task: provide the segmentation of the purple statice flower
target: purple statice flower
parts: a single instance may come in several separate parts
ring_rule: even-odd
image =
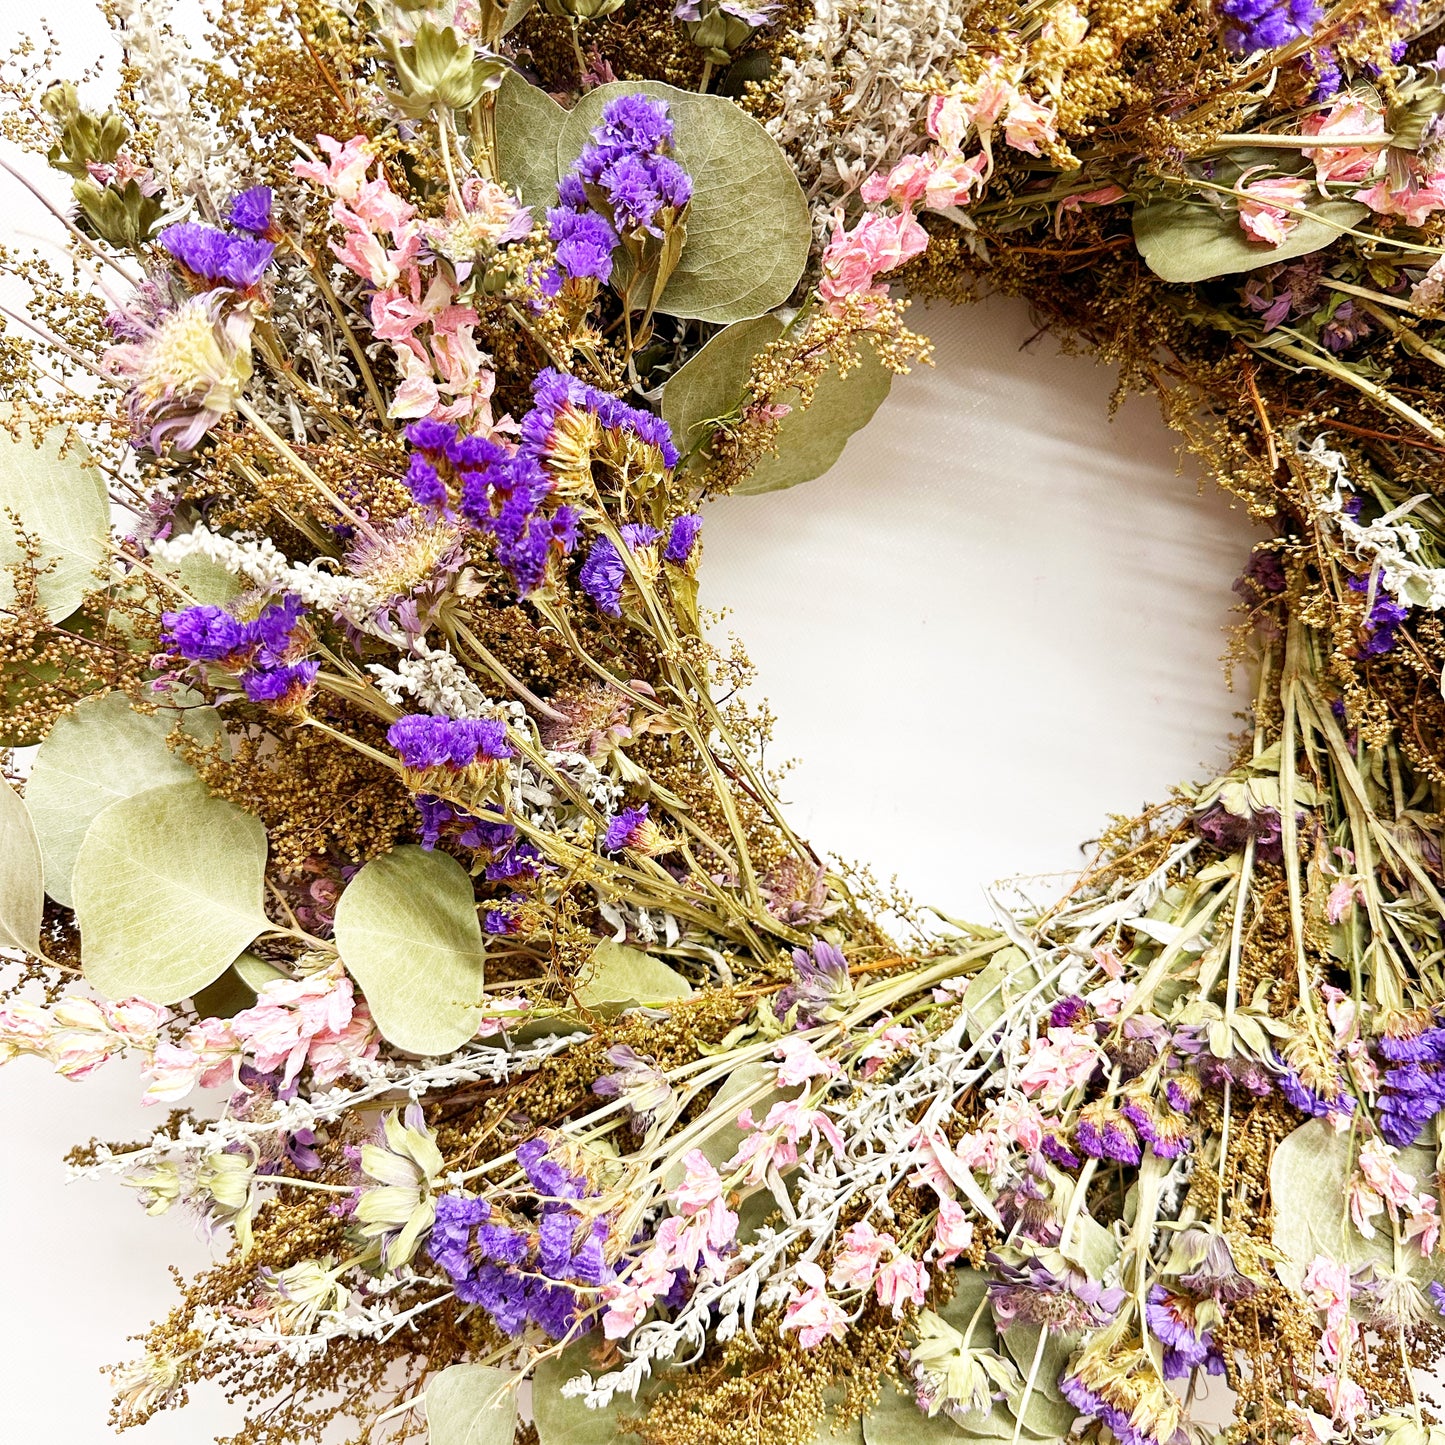
[[[645,803],[635,808],[626,808],[609,819],[604,835],[602,845],[604,852],[615,853],[627,849],[646,852],[652,840],[650,834],[655,830],[649,819],[649,805]]]
[[[1427,1068],[1420,1062],[1408,1060],[1384,1071],[1375,1117],[1382,1137],[1394,1147],[1407,1147],[1416,1143],[1426,1126],[1445,1109],[1445,1071]]]
[[[272,259],[275,249],[273,243],[250,236],[232,236],[211,226],[196,222],[183,222],[168,227],[160,232],[158,239],[165,250],[195,275],[209,282],[223,282],[239,289],[247,289],[256,285]]]
[[[609,616],[620,617],[623,587],[627,580],[627,572],[621,555],[609,538],[600,535],[594,541],[578,574],[579,584],[600,610]],[[630,524],[620,529],[622,539],[630,553],[655,541],[660,535],[658,529],[643,525]]]
[[[1139,1137],[1152,1148],[1156,1156],[1162,1159],[1176,1159],[1188,1147],[1190,1140],[1182,1116],[1171,1117],[1169,1112],[1157,1111],[1140,1097],[1129,1096],[1120,1105],[1120,1112],[1134,1127]]]
[[[421,816],[422,826],[421,847],[431,850],[442,837],[453,838],[467,848],[494,850],[506,847],[517,834],[514,826],[474,815],[462,808],[432,794],[422,792],[415,795],[413,800]]]
[[[567,449],[568,421],[583,411],[590,414],[606,431],[628,434],[661,452],[665,468],[675,467],[679,459],[668,425],[656,414],[631,406],[620,398],[585,383],[570,374],[548,368],[539,373],[533,384],[534,405],[518,426],[523,448],[544,460],[555,460]]]
[[[841,1017],[853,1000],[853,989],[846,958],[840,950],[826,941],[815,938],[809,948],[796,948],[791,952],[795,978],[778,993],[775,1010],[780,1017],[786,1017],[796,1006],[795,1027],[805,1029]]]
[[[1368,593],[1374,583],[1375,594],[1364,623],[1365,640],[1360,650],[1361,656],[1370,657],[1383,655],[1392,651],[1398,643],[1397,632],[1400,625],[1409,618],[1409,607],[1396,601],[1376,580],[1366,576],[1350,576],[1347,580],[1348,589],[1358,593]]]
[[[506,725],[501,719],[455,719],[444,716],[413,714],[398,719],[388,731],[387,740],[400,756],[404,766],[415,771],[443,767],[458,771],[472,765],[478,757],[498,761],[513,757],[513,751],[506,741]]]
[[[233,228],[251,233],[261,237],[270,229],[273,194],[270,186],[258,185],[237,194],[231,201],[227,218]]]
[[[1010,1239],[1030,1241],[1046,1248],[1056,1247],[1062,1237],[1042,1163],[1035,1156],[1021,1175],[997,1193],[996,1206]]]
[[[1049,1028],[1070,1028],[1088,1013],[1088,1006],[1080,995],[1067,995],[1057,1000],[1050,1009]]]
[[[516,1151],[517,1160],[531,1185],[542,1198],[552,1201],[582,1199],[590,1192],[586,1177],[569,1169],[552,1155],[547,1139],[537,1136],[524,1142]]]
[[[502,903],[486,909],[483,915],[483,931],[490,936],[503,937],[515,935],[522,932],[524,927],[518,906],[524,901],[523,896],[514,892]]]
[[[1219,13],[1230,23],[1225,30],[1226,45],[1237,53],[1250,54],[1287,45],[1310,36],[1323,20],[1323,12],[1315,0],[1220,0]]]
[[[1336,307],[1329,321],[1320,330],[1320,342],[1332,353],[1338,355],[1372,334],[1374,328],[1369,317],[1350,300],[1344,300]]]
[[[1046,1132],[1041,1140],[1040,1149],[1043,1155],[1060,1168],[1067,1170],[1073,1170],[1080,1167],[1082,1160],[1067,1144],[1064,1140],[1054,1133]]]
[[[1305,1084],[1297,1072],[1276,1055],[1275,1059],[1277,1087],[1284,1098],[1293,1108],[1310,1117],[1321,1118],[1334,1114],[1351,1114],[1356,1106],[1353,1097],[1343,1092],[1332,1098],[1327,1098]]]
[[[1131,1410],[1114,1403],[1100,1391],[1089,1386],[1077,1375],[1066,1374],[1059,1382],[1059,1389],[1065,1400],[1083,1415],[1102,1421],[1118,1439],[1121,1445],[1174,1445],[1173,1441],[1159,1440],[1134,1425]],[[1175,1438],[1183,1438],[1182,1430]]]
[[[282,710],[295,709],[309,696],[321,664],[313,659],[294,663],[248,669],[242,672],[241,679],[244,691],[249,700]]]
[[[689,513],[678,516],[671,524],[664,555],[666,561],[678,566],[685,566],[690,559],[702,526],[702,518],[696,514]]]
[[[1142,1161],[1142,1151],[1138,1136],[1131,1122],[1123,1114],[1115,1114],[1104,1105],[1088,1106],[1082,1114],[1075,1128],[1073,1141],[1077,1150],[1090,1157],[1136,1166]]]
[[[491,1208],[487,1201],[467,1195],[440,1195],[436,1200],[435,1217],[428,1244],[429,1255],[455,1282],[471,1277],[477,1262],[473,1250],[473,1231],[490,1218]]]
[[[658,222],[666,213],[679,214],[692,198],[692,181],[683,168],[671,157],[672,129],[667,103],[636,93],[615,98],[604,107],[600,124],[594,128],[571,173],[559,185],[558,206],[547,213],[550,237],[557,246],[558,271],[575,280],[592,278],[604,283],[611,278],[613,253],[621,236],[662,235]]]
[[[247,641],[255,648],[253,663],[262,669],[281,665],[296,643],[296,635],[301,626],[304,604],[297,594],[285,594],[279,602],[268,605],[247,627]]]
[[[1128,1294],[1122,1288],[1106,1288],[1067,1263],[1061,1255],[1051,1254],[1051,1265],[1037,1255],[1023,1255],[1016,1266],[992,1251],[986,1257],[994,1277],[988,1283],[988,1298],[1000,1331],[1016,1323],[1033,1324],[1051,1331],[1099,1329],[1110,1323]]]
[[[658,1113],[667,1107],[673,1098],[673,1091],[665,1076],[656,1068],[655,1060],[639,1055],[627,1045],[613,1045],[607,1051],[607,1060],[615,1066],[615,1072],[600,1077],[592,1084],[592,1091],[600,1097],[622,1099],[629,1109],[631,1131],[635,1134],[644,1134]]]
[[[1427,1287],[1427,1291],[1440,1313],[1445,1316],[1445,1287],[1438,1282],[1431,1281]]]
[[[535,878],[546,865],[538,849],[530,843],[522,842],[513,845],[500,852],[486,865],[484,876],[487,881],[500,882],[518,878],[529,879]]]
[[[1197,1368],[1204,1367],[1210,1375],[1225,1374],[1224,1361],[1208,1330],[1198,1331],[1192,1298],[1172,1292],[1157,1284],[1152,1286],[1147,1297],[1146,1312],[1150,1333],[1164,1346],[1163,1367],[1164,1377],[1169,1380],[1184,1378]]]
[[[1284,593],[1287,588],[1287,579],[1281,559],[1276,551],[1258,549],[1252,552],[1240,578],[1236,580],[1233,590],[1246,601],[1255,605]]]
[[[220,606],[204,604],[162,614],[162,642],[168,650],[194,663],[217,663],[227,659],[249,654],[250,639],[245,625]]]
[[[1227,1082],[1234,1089],[1242,1089],[1255,1097],[1264,1098],[1275,1090],[1275,1076],[1259,1062],[1240,1055],[1228,1060],[1219,1059],[1209,1053],[1198,1055],[1193,1067],[1203,1087],[1221,1091]]]
[[[620,240],[610,221],[598,212],[583,208],[575,209],[564,205],[547,211],[549,237],[555,243],[557,267],[571,279],[594,279],[604,284],[610,280],[613,264],[613,253]]]

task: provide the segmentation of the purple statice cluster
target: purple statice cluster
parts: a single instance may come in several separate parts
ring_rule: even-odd
[[[1087,1331],[1102,1328],[1112,1321],[1128,1294],[1120,1288],[1107,1288],[1071,1266],[1059,1255],[1050,1255],[1051,1264],[1036,1255],[1024,1254],[1016,1264],[991,1251],[986,1257],[992,1276],[987,1287],[988,1299],[999,1329],[1004,1331],[1016,1324],[1034,1325],[1052,1331]]]
[[[1407,1147],[1415,1143],[1430,1122],[1445,1109],[1445,1030],[1432,1020],[1429,1024],[1406,1033],[1386,1033],[1375,1045],[1383,1070],[1375,1117],[1382,1137],[1394,1147]]]
[[[609,1226],[606,1217],[590,1218],[575,1206],[594,1193],[585,1177],[571,1171],[552,1157],[544,1139],[531,1139],[517,1149],[517,1160],[538,1200],[538,1214],[532,1219],[521,1209],[503,1211],[485,1200],[462,1194],[443,1195],[437,1200],[435,1221],[429,1244],[430,1257],[450,1276],[458,1299],[484,1308],[507,1335],[516,1337],[529,1325],[536,1325],[554,1340],[566,1336],[587,1308],[577,1291],[598,1289],[614,1275],[605,1255]]]
[[[551,557],[571,555],[578,539],[578,511],[570,505],[554,506],[559,492],[558,476],[573,480],[590,467],[591,441],[599,436],[610,448],[645,448],[663,468],[674,468],[679,458],[666,423],[652,413],[639,409],[566,373],[547,368],[533,382],[533,406],[520,421],[518,446],[510,450],[492,438],[461,434],[457,426],[427,418],[412,424],[405,435],[412,448],[405,482],[414,499],[422,506],[452,516],[457,505],[467,521],[492,537],[496,559],[509,572],[522,596],[542,585]],[[674,521],[669,546],[683,565],[692,552],[701,520],[689,514]]]
[[[1059,1381],[1059,1389],[1064,1399],[1083,1415],[1103,1422],[1117,1438],[1121,1445],[1175,1445],[1176,1441],[1183,1443],[1188,1438],[1182,1429],[1169,1441],[1159,1439],[1134,1424],[1134,1411],[1108,1398],[1101,1390],[1092,1387],[1076,1374],[1067,1374]]]
[[[1228,23],[1225,32],[1225,40],[1230,49],[1242,55],[1281,47],[1306,38],[1318,28],[1323,18],[1323,12],[1316,0],[1220,0],[1219,13]]]
[[[276,245],[263,237],[270,227],[271,190],[259,185],[234,197],[228,216],[236,234],[199,222],[180,222],[163,229],[158,236],[159,243],[176,260],[203,281],[245,290],[257,285],[273,257]]]
[[[808,948],[795,948],[792,952],[794,978],[778,994],[774,1010],[783,1019],[795,1008],[795,1027],[805,1029],[842,1017],[852,1003],[854,995],[846,957],[837,947],[816,937]]]
[[[1374,596],[1363,624],[1364,640],[1359,650],[1362,657],[1382,656],[1394,650],[1398,641],[1398,628],[1409,618],[1410,608],[1399,602],[1376,582]],[[1367,594],[1371,590],[1372,578],[1368,576],[1349,576],[1347,585],[1351,591]]]
[[[1143,1148],[1137,1131],[1128,1118],[1101,1100],[1084,1108],[1074,1129],[1073,1142],[1075,1150],[1088,1157],[1135,1166],[1141,1162]]]
[[[1233,813],[1219,800],[1195,815],[1194,822],[1197,833],[1219,851],[1227,855],[1241,852],[1252,837],[1255,844],[1255,857],[1262,862],[1277,864],[1283,863],[1282,822],[1279,810],[1269,807],[1258,808],[1247,817]]]
[[[387,739],[407,769],[418,772],[439,768],[459,772],[473,765],[479,758],[488,761],[503,761],[514,756],[513,750],[507,742],[506,723],[500,719],[453,718],[437,715],[411,714],[399,718],[388,730]]]
[[[612,617],[621,617],[623,591],[628,575],[623,558],[614,543],[607,536],[599,536],[593,542],[579,571],[578,580],[583,590],[601,611]],[[649,546],[661,536],[659,529],[645,524],[626,524],[620,530],[621,539],[629,553],[636,553],[640,548]]]
[[[244,622],[220,606],[204,604],[162,614],[162,641],[167,650],[195,665],[220,667],[239,676],[245,695],[254,702],[281,709],[297,707],[309,694],[319,671],[319,663],[303,657],[309,638],[300,597],[287,593],[280,601],[267,606],[254,618]]]
[[[1333,1096],[1325,1096],[1305,1083],[1298,1071],[1291,1067],[1276,1055],[1275,1083],[1282,1097],[1294,1108],[1309,1117],[1316,1118],[1351,1114],[1355,1107],[1355,1099],[1343,1090]]]
[[[573,169],[560,183],[557,208],[548,210],[549,235],[556,246],[557,270],[548,279],[553,291],[564,279],[608,281],[612,273],[614,253],[622,237],[661,236],[665,227],[674,223],[692,198],[692,179],[671,155],[673,128],[666,103],[636,92],[609,101]]]
[[[1173,1159],[1179,1157],[1190,1145],[1189,1119],[1194,1103],[1183,1082],[1170,1079],[1165,1085],[1162,1099],[1154,1096],[1130,1095],[1120,1104],[1120,1113],[1134,1128],[1140,1140],[1149,1145],[1159,1159]]]
[[[425,418],[412,424],[405,433],[412,450],[405,482],[418,504],[451,515],[453,487],[464,515],[471,524],[491,535],[497,560],[510,573],[521,595],[542,586],[551,556],[570,554],[577,542],[577,513],[566,505],[550,511],[543,509],[555,488],[533,451],[523,446],[512,452],[491,438],[462,434],[456,425]]]
[[[1183,1379],[1196,1369],[1202,1367],[1211,1375],[1224,1375],[1226,1363],[1209,1330],[1199,1330],[1195,1315],[1195,1302],[1190,1296],[1174,1293],[1155,1283],[1147,1296],[1146,1311],[1150,1333],[1163,1347],[1163,1373],[1167,1380]]]
[[[625,808],[609,819],[604,834],[602,845],[604,852],[615,853],[627,849],[646,852],[651,826],[649,819],[649,805],[643,804],[634,808]]]

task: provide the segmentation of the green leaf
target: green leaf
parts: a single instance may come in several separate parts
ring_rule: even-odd
[[[21,949],[29,953],[38,953],[43,909],[43,872],[40,850],[27,805],[8,783],[0,778],[0,831],[3,835],[3,844],[0,848],[0,945]]]
[[[1347,1193],[1359,1141],[1348,1131],[1337,1134],[1324,1119],[1310,1120],[1277,1144],[1270,1165],[1270,1187],[1274,1213],[1273,1244],[1288,1257],[1276,1270],[1284,1284],[1297,1290],[1308,1266],[1318,1254],[1352,1266],[1374,1262],[1393,1271],[1394,1251],[1387,1219],[1371,1241],[1362,1237],[1349,1218]],[[1433,1150],[1415,1146],[1398,1151],[1398,1167],[1428,1187],[1437,1166]],[[1422,1285],[1432,1281],[1445,1283],[1445,1261],[1424,1261],[1412,1245],[1401,1252],[1412,1276]]]
[[[968,1019],[968,1035],[974,1043],[997,1023],[1005,1011],[1040,981],[1040,974],[1021,949],[1011,946],[999,951],[985,968],[971,980],[964,994],[964,1004]]]
[[[272,927],[262,908],[267,842],[262,822],[233,804],[211,796],[197,779],[154,787],[112,803],[95,817],[80,847],[73,871],[74,904],[82,940],[82,967],[89,981],[109,998],[138,995],[157,1003],[171,1004],[192,996],[221,975],[253,939]]]
[[[721,331],[667,381],[662,394],[661,410],[679,450],[687,453],[698,452],[705,455],[715,429],[706,424],[739,412],[755,357],[781,334],[785,326],[778,317],[770,315],[734,323]]]
[[[242,980],[255,994],[259,994],[266,984],[289,977],[285,972],[248,951],[244,953],[235,961],[233,968]]]
[[[991,1414],[970,1416],[967,1431],[942,1412],[930,1418],[920,1411],[912,1394],[903,1392],[889,1379],[881,1384],[880,1398],[863,1421],[863,1433],[866,1445],[960,1445],[970,1438],[990,1440],[1011,1440],[1015,1431],[1015,1420],[1001,1404]]]
[[[542,1361],[533,1375],[532,1410],[540,1445],[610,1445],[621,1436],[620,1418],[641,1416],[645,1411],[649,1400],[661,1386],[657,1377],[647,1377],[639,1389],[637,1399],[619,1393],[605,1408],[591,1410],[581,1398],[562,1396],[561,1389],[567,1381],[585,1372],[595,1375],[603,1372],[593,1358],[590,1343],[585,1339],[564,1349],[560,1356]]]
[[[558,142],[568,113],[540,88],[527,82],[520,74],[509,70],[495,96],[495,122],[499,178],[515,189],[523,204],[538,208],[555,205],[560,174],[557,162]],[[536,221],[543,220],[540,209],[533,214]]]
[[[738,495],[757,495],[789,488],[825,474],[840,457],[850,436],[868,423],[886,398],[894,376],[868,344],[860,347],[860,363],[843,378],[835,368],[826,372],[818,384],[811,405],[801,410],[796,409],[782,420],[776,438],[777,454],[764,456],[750,475],[734,489]],[[780,400],[791,405],[794,399],[786,392]]]
[[[692,988],[684,978],[668,965],[644,952],[606,939],[596,947],[579,973],[574,990],[574,998],[578,1004],[595,1012],[615,1012],[631,1006],[666,1002],[691,996]]]
[[[365,865],[341,894],[335,917],[335,941],[343,962],[365,994],[379,1031],[394,1046],[419,1055],[443,1055],[472,1038],[482,1017],[484,946],[471,879],[459,863],[447,854],[405,844]]]
[[[38,749],[27,791],[44,862],[47,891],[58,903],[73,907],[71,874],[84,837],[96,815],[115,801],[164,784],[194,781],[197,774],[165,743],[176,722],[175,712],[137,713],[121,693],[86,700],[57,721]],[[206,708],[191,726],[194,731],[214,730],[219,720],[214,711]]]
[[[1098,1281],[1119,1256],[1120,1249],[1117,1241],[1111,1232],[1099,1224],[1089,1215],[1081,1212],[1075,1218],[1066,1243],[1061,1243],[1060,1249],[1066,1259],[1083,1269],[1093,1280]]]
[[[39,544],[41,565],[53,564],[37,578],[38,602],[52,621],[69,616],[78,608],[85,594],[103,585],[94,574],[110,552],[109,505],[104,480],[98,469],[85,464],[88,454],[79,443],[72,443],[62,457],[59,434],[51,433],[37,449],[28,438],[17,440],[0,431],[0,608],[11,606],[15,597],[14,576],[6,570],[25,555],[8,512],[17,514],[25,531]]]
[[[257,993],[244,979],[233,964],[216,979],[202,988],[194,995],[193,1000],[197,1013],[202,1018],[217,1018],[228,1019],[256,1004]]]
[[[1321,250],[1340,237],[1340,227],[1353,226],[1369,213],[1367,206],[1351,201],[1321,201],[1308,205],[1309,213],[1277,247],[1249,238],[1239,224],[1238,215],[1201,200],[1156,200],[1136,205],[1133,215],[1134,236],[1141,256],[1150,269],[1167,283],[1192,283],[1251,270]]]
[[[639,91],[668,102],[674,125],[674,156],[692,177],[694,192],[686,220],[686,241],[657,308],[665,314],[723,323],[758,317],[785,303],[801,277],[812,241],[808,206],[792,168],[782,152],[758,122],[725,97],[680,90],[660,83],[612,82],[587,93],[568,114],[557,143],[558,172],[565,175],[576,160],[609,99]]]
[[[477,1364],[457,1364],[444,1369],[429,1382],[424,1396],[429,1445],[512,1445],[517,1416],[517,1398],[513,1383],[519,1378],[514,1372]]]

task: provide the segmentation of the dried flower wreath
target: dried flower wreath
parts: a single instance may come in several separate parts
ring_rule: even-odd
[[[124,60],[104,105],[54,76],[53,46],[17,51],[3,74],[4,134],[73,180],[65,267],[8,245],[0,262],[29,295],[0,332],[3,741],[14,785],[0,788],[0,933],[7,948],[0,1059],[37,1055],[74,1080],[123,1052],[141,1057],[163,1122],[148,1141],[82,1145],[70,1163],[205,1221],[221,1248],[115,1379],[117,1427],[142,1421],[213,1379],[246,1414],[234,1445],[425,1438],[435,1445],[586,1445],[631,1433],[651,1445],[1080,1440],[1440,1444],[1445,1330],[1438,1115],[1445,1109],[1445,625],[1445,56],[1427,0],[762,0],[226,0],[196,55],[159,0],[103,0]],[[749,664],[706,639],[696,597],[702,502],[816,477],[928,345],[906,325],[904,293],[963,301],[985,288],[1025,296],[1055,333],[1119,366],[1122,390],[1149,391],[1208,470],[1270,530],[1240,576],[1237,650],[1256,678],[1252,728],[1228,773],[1115,826],[1063,901],[992,926],[885,925],[885,903],[829,866],[790,828],[761,757],[768,721],[737,699]]]

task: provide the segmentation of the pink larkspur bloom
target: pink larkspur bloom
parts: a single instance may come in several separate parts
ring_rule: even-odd
[[[783,1328],[797,1330],[802,1346],[813,1349],[826,1338],[842,1339],[846,1333],[847,1316],[838,1304],[828,1297],[823,1272],[815,1262],[805,1261],[797,1266],[796,1273],[805,1288],[795,1293],[785,1310]]]
[[[876,1292],[880,1303],[890,1310],[895,1319],[901,1318],[906,1305],[922,1306],[925,1302],[929,1276],[927,1268],[920,1262],[905,1254],[901,1254],[883,1266],[876,1279]]]
[[[804,1156],[810,1159],[820,1139],[824,1139],[840,1154],[845,1142],[833,1121],[821,1111],[810,1108],[799,1099],[782,1101],[773,1105],[761,1125],[754,1122],[750,1110],[744,1110],[738,1117],[738,1125],[748,1133],[737,1152],[725,1167],[730,1174],[746,1167],[746,1182],[755,1185],[765,1182],[771,1170],[781,1171],[793,1167],[799,1160],[798,1144],[806,1137],[808,1141]]]
[[[289,1084],[309,1061],[320,1084],[333,1082],[361,1060],[374,1058],[379,1046],[367,1014],[360,1012],[352,983],[339,964],[299,980],[278,980],[265,985],[255,1006],[238,1013],[230,1023],[262,1074],[282,1070],[284,1081]]]
[[[886,289],[874,284],[877,276],[897,268],[923,252],[927,247],[928,235],[909,212],[890,216],[870,211],[852,227],[845,230],[840,219],[835,218],[833,234],[822,256],[823,277],[819,285],[819,293],[829,314],[841,314],[843,301],[850,297],[879,298],[886,296]]]
[[[1310,190],[1309,181],[1298,177],[1263,177],[1238,187],[1240,225],[1251,238],[1275,246],[1280,245],[1297,226],[1300,218],[1284,208],[1301,208]]]
[[[842,1073],[836,1061],[823,1059],[805,1039],[792,1035],[781,1043],[775,1051],[775,1057],[781,1060],[777,1073],[778,1086],[784,1088],[806,1083],[809,1079],[830,1077]]]
[[[1013,148],[1040,157],[1045,146],[1052,146],[1057,142],[1056,111],[1052,105],[1042,104],[1022,94],[1017,94],[1004,119],[1004,136],[1006,144]]]
[[[218,1087],[233,1079],[239,1060],[242,1045],[227,1020],[211,1018],[202,1020],[186,1031],[178,1045],[163,1042],[157,1046],[147,1068],[152,1080],[143,1097],[143,1103],[176,1102],[198,1087]]]
[[[1328,112],[1308,116],[1300,123],[1303,134],[1313,137],[1385,135],[1384,114],[1358,96],[1348,95],[1337,101]],[[1331,181],[1356,183],[1364,181],[1380,161],[1383,151],[1378,147],[1344,145],[1313,149],[1306,153],[1312,158],[1318,182],[1322,185]]]
[[[934,1257],[940,1265],[951,1265],[973,1245],[974,1226],[961,1205],[950,1199],[940,1200],[932,1247]]]
[[[1055,1110],[1072,1091],[1086,1082],[1098,1064],[1100,1057],[1096,1039],[1068,1028],[1051,1028],[1046,1035],[1030,1040],[1027,1052],[1016,1074],[1016,1084],[1024,1094],[1036,1099],[1041,1108]]]
[[[300,178],[310,180],[329,190],[343,202],[356,199],[376,156],[375,148],[366,136],[355,136],[343,144],[330,136],[318,135],[317,144],[329,159],[325,162],[298,161],[293,163],[292,172]]]
[[[841,1247],[837,1250],[829,1276],[829,1282],[835,1290],[866,1290],[871,1287],[881,1266],[883,1255],[896,1249],[892,1234],[879,1234],[870,1223],[862,1221],[850,1227],[844,1235]]]

